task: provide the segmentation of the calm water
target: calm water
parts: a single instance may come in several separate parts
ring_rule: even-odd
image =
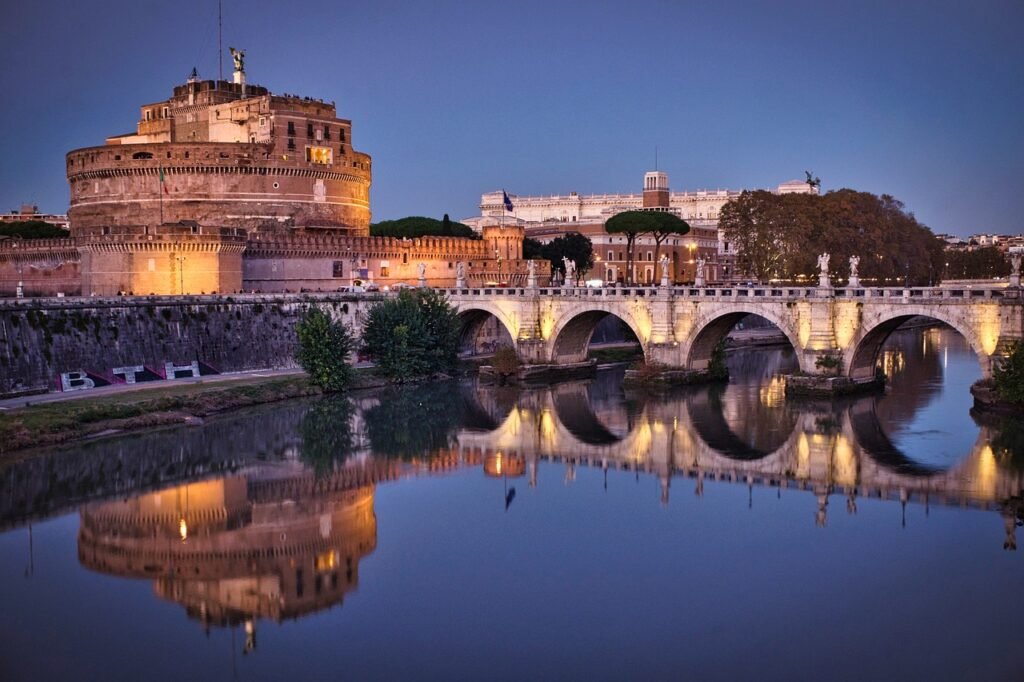
[[[974,422],[968,386],[980,375],[976,358],[955,333],[934,329],[894,334],[883,359],[892,379],[888,395],[836,403],[787,403],[775,374],[793,368],[789,352],[760,349],[732,354],[733,383],[654,398],[622,392],[620,372],[603,372],[594,380],[527,392],[442,384],[361,398],[286,403],[186,428],[97,442],[0,469],[0,679],[180,680],[185,679],[1022,679],[1024,671],[1019,635],[1024,603],[1024,556],[1009,550],[1022,509],[1024,462],[1019,429]]]

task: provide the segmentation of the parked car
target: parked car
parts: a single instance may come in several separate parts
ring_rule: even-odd
[[[366,284],[365,289],[366,292],[379,292],[381,287],[375,283],[371,282],[371,283]]]

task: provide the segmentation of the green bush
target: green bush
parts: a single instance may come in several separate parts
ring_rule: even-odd
[[[448,303],[444,296],[430,289],[402,290],[397,297],[380,302],[369,311],[362,337],[364,350],[376,362],[378,373],[400,382],[450,370],[456,365],[459,337],[461,326],[455,311]]]
[[[326,390],[332,391],[341,390],[351,382],[353,371],[347,360],[354,347],[354,341],[348,329],[342,323],[333,321],[328,314],[319,308],[314,307],[309,309],[296,325],[298,344],[296,359],[301,367],[309,374],[312,383]]]
[[[711,358],[707,370],[710,378],[717,381],[724,381],[729,379],[729,371],[726,362],[726,341],[723,337],[716,345],[712,352]]]
[[[1013,344],[1006,359],[994,367],[993,376],[996,393],[1003,400],[1019,405],[1024,405],[1024,343],[1017,342]]]

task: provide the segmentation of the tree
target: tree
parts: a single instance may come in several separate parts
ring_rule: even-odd
[[[362,335],[364,351],[374,359],[379,373],[399,382],[406,381],[453,369],[456,362],[461,325],[456,312],[443,295],[430,289],[402,290],[397,297],[380,302],[369,311]]]
[[[318,478],[334,468],[336,464],[344,462],[354,452],[355,438],[353,427],[354,405],[347,396],[334,396],[317,402],[304,414],[299,425],[299,433],[301,440],[299,451],[300,459],[312,468]]]
[[[817,255],[824,252],[831,254],[831,273],[841,281],[849,276],[848,264],[850,256],[859,255],[861,281],[893,285],[919,285],[933,283],[942,272],[943,244],[893,197],[840,188],[822,195],[804,194],[776,195],[766,191],[744,192],[723,206],[718,225],[725,241],[735,246],[739,269],[762,282],[770,278],[789,280],[803,278],[814,279]]]
[[[333,321],[329,315],[318,307],[311,307],[296,325],[298,344],[296,352],[296,359],[301,367],[309,374],[311,382],[327,391],[338,391],[350,384],[352,377],[352,368],[348,361],[348,357],[353,349],[354,341],[349,331],[342,323]]]
[[[1013,344],[1007,357],[1002,363],[998,363],[993,369],[993,378],[996,394],[1003,400],[1019,405],[1024,405],[1024,343],[1017,342]]]
[[[553,272],[557,270],[565,275],[565,263],[563,259],[567,258],[575,263],[576,269],[576,279],[578,283],[594,265],[594,254],[591,240],[582,234],[575,232],[570,232],[543,245],[542,256],[549,261]]]
[[[424,236],[440,236],[459,237],[473,239],[482,239],[472,228],[462,223],[452,222],[445,213],[444,219],[440,221],[432,218],[417,216],[412,216],[396,220],[384,221],[370,225],[370,236],[378,236],[402,238],[418,238]]]
[[[68,230],[48,222],[37,220],[29,220],[25,221],[16,221],[0,225],[0,236],[9,236],[28,240],[35,239],[67,238],[70,234]]]
[[[726,203],[720,212],[719,227],[725,241],[732,244],[737,254],[737,263],[741,271],[762,282],[773,276],[782,276],[785,270],[783,266],[786,255],[794,251],[798,234],[791,219],[786,216],[778,196],[766,191],[743,191],[739,197]]]
[[[664,212],[650,212],[655,218],[656,228],[652,229],[650,233],[655,240],[654,262],[659,262],[660,254],[660,246],[665,240],[671,236],[681,236],[687,234],[690,230],[690,225],[680,218],[673,214]]]
[[[541,260],[546,258],[543,253],[544,243],[536,239],[526,237],[523,241],[523,258],[526,260]]]
[[[627,283],[633,284],[634,260],[634,250],[636,237],[643,234],[651,234],[656,241],[655,260],[657,260],[661,243],[671,235],[683,235],[689,233],[690,225],[673,214],[659,211],[646,211],[636,210],[623,212],[611,217],[605,224],[605,231],[610,234],[625,234],[627,242],[627,261],[626,265],[627,275]]]
[[[945,250],[942,271],[944,279],[988,279],[1007,276],[1011,269],[1008,260],[997,247],[983,247],[971,250]]]

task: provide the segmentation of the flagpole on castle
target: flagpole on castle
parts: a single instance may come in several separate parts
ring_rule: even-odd
[[[164,178],[162,166],[160,165],[158,178],[159,180],[158,185],[159,205],[160,225],[164,223],[163,216],[163,204],[164,182]]]

